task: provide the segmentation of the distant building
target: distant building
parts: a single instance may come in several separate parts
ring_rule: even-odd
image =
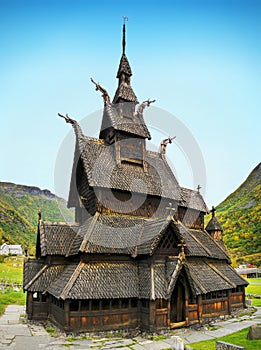
[[[257,278],[261,277],[261,269],[259,268],[238,268],[234,270],[236,270],[238,274],[245,278]]]
[[[22,246],[20,245],[12,245],[5,243],[1,245],[0,250],[0,255],[6,255],[10,254],[21,255],[23,254]]]

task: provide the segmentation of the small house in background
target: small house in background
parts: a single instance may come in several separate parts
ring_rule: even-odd
[[[205,229],[204,216],[209,211],[199,191],[180,186],[165,157],[166,146],[173,141],[170,137],[162,141],[159,152],[147,150],[147,141],[152,138],[143,117],[143,110],[154,101],[148,100],[139,104],[131,85],[132,70],[125,53],[125,23],[123,29],[123,50],[117,75],[118,85],[112,102],[106,90],[92,80],[102,94],[104,101],[103,115],[99,137],[95,138],[84,135],[79,124],[68,116],[62,116],[74,129],[76,141],[68,205],[75,208],[75,223],[55,223],[45,222],[39,217],[35,259],[25,257],[24,272],[24,288],[27,292],[26,310],[29,319],[50,320],[67,332],[82,332],[138,329],[148,331],[156,331],[204,323],[213,318],[230,313],[236,308],[245,306],[245,287],[247,283],[231,266],[230,260],[222,239],[222,229],[218,222],[213,207],[211,219]]]
[[[10,255],[8,254],[17,255],[23,255],[23,250],[21,245],[12,245],[5,243],[3,243],[0,248],[0,255]]]
[[[241,267],[235,269],[239,275],[240,275],[244,278],[261,278],[261,269],[259,268],[254,267],[252,268],[243,267],[239,268]]]

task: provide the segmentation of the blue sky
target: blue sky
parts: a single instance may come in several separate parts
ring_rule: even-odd
[[[260,161],[261,41],[261,1],[248,0],[204,1],[191,0],[155,1],[25,1],[0,0],[0,71],[1,127],[0,131],[1,163],[0,180],[37,186],[55,191],[54,172],[58,151],[70,128],[57,116],[57,112],[68,113],[77,120],[86,119],[99,128],[100,119],[88,118],[94,112],[102,108],[102,99],[89,80],[91,76],[102,84],[113,95],[117,85],[116,74],[121,54],[121,38],[122,16],[128,16],[127,29],[127,54],[133,70],[132,86],[140,102],[149,97],[156,100],[155,107],[171,113],[182,122],[194,137],[202,152],[206,174],[206,183],[202,179],[203,189],[208,205],[216,205],[234,190]],[[175,168],[180,185],[194,187],[187,158],[178,146],[179,134],[176,143],[168,147],[167,154]],[[166,136],[171,128],[162,118],[162,136]],[[88,124],[84,131],[88,134]],[[156,143],[158,135],[156,130],[155,135]],[[70,160],[73,154],[67,154]]]

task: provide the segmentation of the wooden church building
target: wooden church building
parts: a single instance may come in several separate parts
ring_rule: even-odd
[[[67,332],[76,332],[138,329],[148,331],[155,331],[203,323],[215,317],[231,313],[234,308],[245,307],[245,287],[248,283],[237,274],[230,264],[230,260],[222,240],[222,229],[212,209],[212,218],[205,228],[204,217],[208,210],[199,190],[191,190],[180,186],[166,160],[165,149],[171,138],[162,141],[160,152],[147,151],[146,142],[152,138],[143,117],[144,108],[150,105],[150,100],[139,104],[131,85],[132,70],[125,53],[125,23],[123,29],[123,50],[117,74],[118,86],[112,102],[106,90],[92,80],[96,87],[102,94],[104,101],[103,115],[99,138],[94,138],[84,135],[78,123],[67,115],[63,118],[74,128],[76,141],[68,204],[75,209],[75,223],[59,222],[44,222],[39,218],[35,258],[25,258],[24,269],[24,289],[27,293],[26,309],[29,320],[50,320]]]

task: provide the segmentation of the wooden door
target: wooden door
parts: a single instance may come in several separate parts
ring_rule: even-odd
[[[178,281],[174,289],[171,297],[170,308],[170,322],[172,323],[176,323],[185,321],[185,292],[183,284],[179,281]]]

